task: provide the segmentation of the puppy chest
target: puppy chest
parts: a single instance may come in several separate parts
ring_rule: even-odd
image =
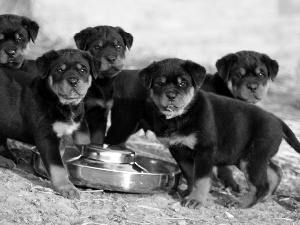
[[[194,148],[197,142],[197,139],[195,134],[191,134],[186,136],[178,135],[173,135],[169,137],[158,137],[158,140],[167,148],[171,146],[177,145],[181,146],[185,146],[191,149],[195,149]]]
[[[70,135],[79,128],[80,124],[81,123],[69,122],[64,122],[58,121],[53,124],[53,131],[56,133],[57,137],[61,138],[63,136]]]

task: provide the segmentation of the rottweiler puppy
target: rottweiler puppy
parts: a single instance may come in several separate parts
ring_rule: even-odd
[[[33,42],[36,40],[38,33],[39,27],[37,23],[24,16],[21,16],[9,14],[0,15],[0,67],[7,67],[17,69],[27,72],[37,74],[37,69],[34,60],[25,60],[25,56],[30,40]]]
[[[269,82],[274,80],[279,70],[279,66],[276,60],[271,59],[268,55],[252,51],[241,51],[229,54],[216,61],[217,73],[213,75],[207,74],[207,75],[201,88],[206,91],[213,92],[225,96],[237,99],[250,103],[255,104],[262,100],[265,97],[269,87]]]
[[[123,69],[126,49],[126,46],[129,51],[133,43],[133,36],[129,33],[125,32],[122,28],[118,27],[104,26],[99,26],[95,27],[90,27],[83,30],[76,34],[75,33],[74,39],[76,44],[79,49],[88,51],[97,59],[101,61],[101,73],[97,80],[94,80],[85,100],[85,107],[86,113],[85,115],[87,123],[74,135],[74,142],[80,145],[89,143],[98,144],[103,144],[103,142],[106,130],[107,118],[108,113],[113,104],[114,84],[115,76]]]
[[[274,80],[277,75],[279,68],[277,61],[270,58],[268,55],[253,51],[240,51],[235,53],[231,53],[223,57],[216,62],[217,73],[213,75],[207,74],[201,88],[206,91],[217,93],[217,94],[241,100],[255,105],[265,97],[269,87],[269,83]],[[224,183],[225,187],[231,187],[235,192],[240,192],[240,188],[233,178],[232,173],[229,167],[218,167],[218,178]]]
[[[151,128],[162,143],[168,148],[181,169],[183,175],[187,181],[188,187],[183,196],[182,205],[193,208],[201,206],[204,202],[210,189],[212,168],[218,166],[236,165],[245,174],[249,187],[248,193],[241,197],[240,201],[232,204],[237,207],[247,208],[252,206],[258,202],[264,200],[273,194],[280,182],[282,175],[282,170],[270,160],[277,152],[283,138],[300,154],[300,144],[294,134],[284,122],[274,115],[254,105],[200,90],[205,77],[205,68],[191,61],[172,58],[156,62],[141,71],[139,75],[143,84],[148,90],[148,99],[146,104],[151,110],[152,121]]]
[[[59,149],[63,150],[63,140],[66,135],[70,135],[79,128],[84,112],[84,105],[83,100],[92,82],[92,76],[96,78],[100,67],[100,62],[98,62],[87,52],[76,49],[63,49],[58,51],[51,51],[38,58],[36,62],[39,72],[39,76],[33,79],[29,84],[24,82],[20,77],[18,73],[8,74],[0,70],[0,136],[16,140],[36,146],[40,153],[43,162],[46,168],[55,190],[65,197],[72,198],[79,198],[79,192],[69,180],[67,171],[64,166]],[[15,165],[13,162],[2,157],[0,160],[0,166],[11,168]]]

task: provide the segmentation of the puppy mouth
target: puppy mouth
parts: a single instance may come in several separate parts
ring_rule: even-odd
[[[260,101],[263,99],[261,98],[257,98],[259,97],[254,96],[247,98],[245,98],[238,96],[237,95],[237,99],[251,104],[255,104]]]
[[[67,105],[76,105],[78,104],[82,101],[83,97],[81,96],[76,96],[78,97],[73,96],[59,95],[58,96],[59,100],[62,104]]]
[[[170,103],[172,104],[170,104],[166,106],[162,106],[160,111],[161,111],[162,114],[166,116],[166,119],[171,119],[181,114],[180,112],[183,108],[184,107],[179,107],[174,105],[174,104]]]

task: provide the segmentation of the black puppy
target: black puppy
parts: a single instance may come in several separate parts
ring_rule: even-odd
[[[217,93],[217,94],[241,100],[255,105],[265,97],[269,87],[269,82],[274,80],[278,72],[279,66],[277,62],[265,54],[253,51],[240,51],[238,52],[229,54],[223,57],[216,62],[217,72],[215,75],[207,74],[201,88],[206,91]],[[218,178],[224,183],[225,187],[229,186],[236,192],[240,192],[240,186],[234,181],[230,167],[218,167]]]
[[[101,74],[99,78],[93,81],[91,86],[85,99],[86,120],[88,125],[83,126],[74,136],[74,142],[78,144],[85,144],[90,142],[96,144],[102,144],[103,142],[106,129],[107,117],[109,111],[113,105],[114,83],[115,76],[122,70],[124,63],[126,47],[130,50],[133,42],[133,38],[131,34],[126,32],[120,27],[102,26],[90,27],[83,30],[76,34],[74,37],[76,44],[79,49],[88,51],[97,59],[101,61]]]
[[[300,144],[294,134],[285,123],[274,115],[250,104],[199,90],[205,78],[205,69],[194,62],[177,59],[167,59],[153,64],[141,71],[139,75],[143,83],[149,92],[148,107],[152,109],[152,129],[161,142],[168,148],[181,169],[188,185],[181,205],[194,208],[203,204],[210,189],[211,178],[210,178],[213,166],[235,165],[243,171],[249,185],[249,192],[240,198],[240,202],[234,205],[244,208],[250,207],[273,194],[280,182],[282,174],[281,169],[270,160],[276,154],[283,137],[300,154]]]
[[[241,51],[229,54],[216,61],[217,73],[213,75],[207,75],[201,88],[206,91],[213,92],[225,96],[230,97],[254,104],[258,102],[264,98],[269,88],[269,82],[274,80],[278,72],[279,67],[278,63],[267,55],[253,51]]]
[[[25,60],[24,56],[28,48],[28,44],[30,41],[34,42],[37,38],[39,27],[37,23],[33,21],[26,17],[16,15],[8,14],[0,15],[0,66],[18,69],[27,72],[33,72],[36,74],[37,70],[36,69],[35,61],[31,60]]]
[[[79,197],[79,192],[69,180],[68,175],[63,163],[60,153],[60,149],[63,149],[63,140],[64,136],[72,134],[80,125],[84,111],[84,105],[83,100],[92,81],[92,74],[95,78],[98,72],[96,68],[100,68],[99,62],[95,61],[91,55],[87,52],[75,49],[66,49],[57,51],[50,51],[37,59],[37,65],[39,72],[39,76],[34,79],[30,84],[25,84],[24,79],[20,79],[19,73],[15,73],[7,75],[0,70],[0,136],[9,138],[26,143],[35,145],[39,151],[50,178],[55,190],[59,192],[62,196],[70,198],[75,198]],[[0,165],[10,168],[14,166],[13,162],[6,159],[0,158]]]

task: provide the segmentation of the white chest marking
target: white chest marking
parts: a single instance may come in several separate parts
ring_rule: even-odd
[[[192,134],[188,136],[184,136],[174,135],[170,137],[166,138],[158,138],[158,139],[167,149],[169,146],[176,145],[181,145],[186,146],[193,150],[197,141],[195,134]]]
[[[79,128],[80,123],[70,122],[71,123],[59,122],[55,122],[53,125],[53,129],[57,136],[57,137],[61,138],[61,137],[66,135],[70,135],[76,130]]]

